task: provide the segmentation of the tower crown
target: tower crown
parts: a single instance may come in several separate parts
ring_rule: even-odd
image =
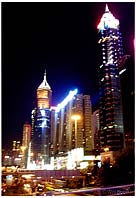
[[[46,77],[46,71],[45,69],[44,77],[43,81],[38,88],[39,89],[44,89],[51,90],[51,88],[48,83]]]
[[[105,12],[104,14],[103,14],[101,19],[97,27],[100,31],[103,30],[105,30],[109,28],[118,29],[119,27],[119,20],[115,18],[111,12],[110,12],[107,4],[106,3]]]

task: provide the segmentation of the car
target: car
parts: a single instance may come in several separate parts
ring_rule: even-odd
[[[56,193],[53,191],[47,191],[45,195],[46,196],[52,196]]]

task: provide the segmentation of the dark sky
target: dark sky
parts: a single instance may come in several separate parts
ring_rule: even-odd
[[[92,102],[93,106],[97,106],[98,100],[98,86],[97,67],[99,64],[97,60],[97,25],[105,9],[105,2],[39,2],[29,2],[31,3],[23,2],[9,2],[5,3],[1,3],[2,13],[2,86],[2,145],[6,148],[10,145],[12,140],[22,140],[23,124],[27,121],[31,122],[31,112],[34,106],[36,99],[36,90],[42,81],[45,68],[47,73],[47,80],[52,89],[53,93],[52,104],[56,105],[63,100],[69,91],[74,88],[78,88],[80,93],[90,94],[92,98]],[[116,2],[107,2],[110,10],[116,18],[120,20],[120,28],[123,37],[124,53],[127,54],[134,55],[134,8],[135,6],[133,2],[126,2],[122,3]],[[131,71],[128,79],[132,79],[132,75]]]

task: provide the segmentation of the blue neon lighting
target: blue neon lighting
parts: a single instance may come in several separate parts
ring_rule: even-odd
[[[41,109],[40,111],[42,116],[45,116],[45,110]]]
[[[67,105],[67,104],[71,99],[72,101],[73,96],[77,94],[78,93],[78,89],[76,89],[72,91],[69,91],[69,93],[65,99],[60,103],[58,104],[56,108],[56,112],[58,112]]]
[[[46,118],[42,123],[42,128],[44,128],[45,127],[47,123]]]

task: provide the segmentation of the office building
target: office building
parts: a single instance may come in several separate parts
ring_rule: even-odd
[[[92,113],[91,100],[89,95],[78,94],[78,93],[77,89],[74,90],[69,92],[67,96],[61,103],[57,105],[56,109],[52,112],[52,123],[56,123],[52,129],[52,147],[53,155],[61,154],[64,153],[64,154],[73,149],[82,148],[84,148],[84,153],[89,155],[92,151],[94,147],[92,129],[91,117]]]
[[[23,136],[21,149],[22,159],[22,165],[25,169],[27,166],[28,152],[30,140],[31,134],[31,125],[26,122],[23,126]]]
[[[23,135],[22,146],[26,148],[28,148],[30,140],[31,132],[31,125],[26,122],[23,126]]]
[[[50,162],[50,118],[50,109],[52,96],[52,92],[51,88],[48,83],[46,79],[46,73],[45,71],[43,81],[40,85],[37,90],[37,105],[32,111],[32,128],[31,147],[31,151],[30,156],[31,154],[31,160],[30,160],[37,168],[41,168],[42,167],[46,164],[49,164]]]
[[[99,69],[99,74],[100,102],[99,106],[100,128],[100,147],[102,152],[106,147],[111,151],[117,151],[122,149],[125,147],[124,142],[124,133],[123,120],[122,107],[121,90],[120,83],[119,66],[119,62],[123,55],[123,51],[121,34],[119,28],[119,20],[115,18],[106,4],[105,12],[102,17],[98,26],[98,34],[99,38],[98,41],[99,48],[99,52],[98,56],[100,64]]]
[[[100,127],[99,114],[99,110],[97,110],[93,112],[92,115],[92,128],[94,139],[94,150],[95,154],[100,153],[100,136],[99,131],[100,133],[99,129]]]

